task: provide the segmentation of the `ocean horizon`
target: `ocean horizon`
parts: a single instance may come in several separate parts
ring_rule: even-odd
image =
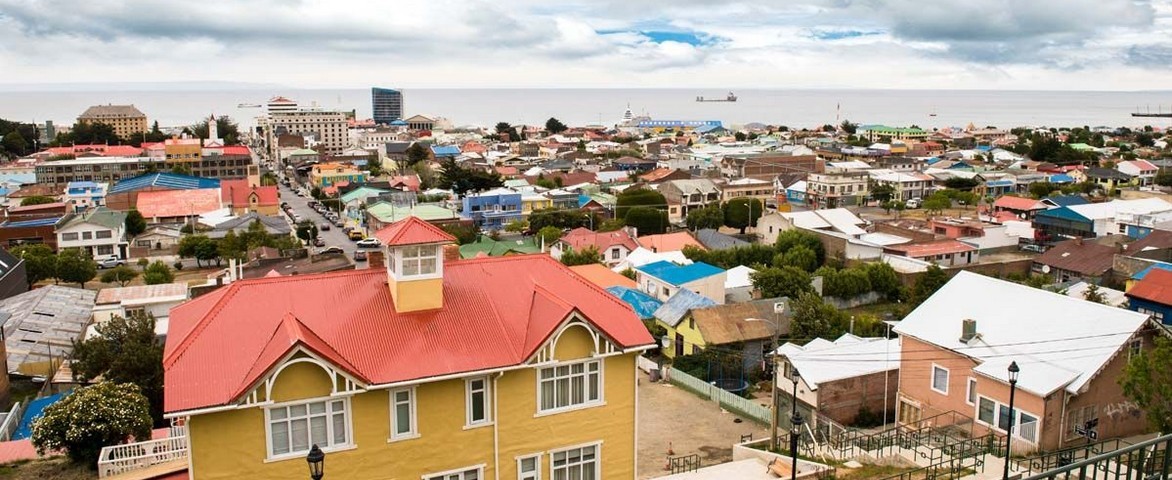
[[[859,89],[734,89],[737,102],[697,102],[695,97],[724,98],[729,90],[709,88],[466,88],[458,89],[404,89],[405,116],[420,114],[447,118],[454,126],[491,126],[498,122],[539,125],[552,116],[569,125],[617,124],[628,105],[636,115],[646,115],[659,120],[718,120],[731,127],[753,122],[809,129],[848,120],[856,123],[931,128],[975,126],[1118,127],[1172,127],[1172,118],[1140,118],[1129,115],[1134,111],[1172,112],[1172,91],[883,90]],[[370,89],[303,89],[264,85],[237,88],[233,83],[216,88],[167,89],[156,86],[142,89],[44,90],[0,89],[0,118],[17,121],[52,122],[69,125],[87,106],[110,103],[133,104],[164,127],[190,125],[211,114],[231,116],[243,126],[252,126],[264,108],[241,108],[241,104],[262,104],[275,95],[285,96],[305,105],[356,111],[358,119],[371,118]]]

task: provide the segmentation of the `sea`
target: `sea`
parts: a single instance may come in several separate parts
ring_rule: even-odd
[[[659,120],[718,120],[731,127],[754,123],[807,129],[848,120],[855,123],[935,128],[968,126],[1010,128],[1018,126],[1074,127],[1140,127],[1148,125],[1162,129],[1172,126],[1172,118],[1137,118],[1129,115],[1135,111],[1172,112],[1172,92],[923,90],[753,89],[736,91],[737,102],[696,102],[696,97],[723,98],[731,92],[717,89],[404,89],[405,113],[444,117],[455,126],[492,126],[498,123],[541,125],[552,116],[569,125],[618,124],[625,109]],[[356,111],[357,118],[371,118],[370,89],[297,89],[268,86],[261,88],[157,89],[101,89],[0,91],[0,119],[70,124],[89,106],[99,104],[133,104],[164,127],[189,125],[212,114],[232,116],[241,126],[251,126],[264,109],[246,105],[262,105],[277,94],[294,100],[303,105]]]

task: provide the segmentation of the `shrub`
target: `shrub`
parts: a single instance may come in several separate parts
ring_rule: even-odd
[[[40,455],[52,451],[64,451],[71,461],[95,468],[102,446],[121,444],[132,438],[150,439],[152,423],[148,400],[139,391],[137,386],[127,383],[102,382],[91,386],[79,388],[59,401],[45,408],[44,413],[32,425],[32,442]]]

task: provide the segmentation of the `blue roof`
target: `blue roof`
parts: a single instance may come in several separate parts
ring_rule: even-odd
[[[34,227],[38,227],[55,225],[62,217],[51,217],[47,218],[41,218],[28,220],[14,221],[10,221],[0,224],[0,228],[11,228]]]
[[[684,127],[698,127],[710,125],[717,126],[723,125],[720,120],[701,120],[697,121],[687,120],[646,120],[638,122],[637,126],[641,128],[656,127],[681,128]]]
[[[1131,279],[1136,280],[1141,280],[1150,272],[1154,269],[1158,269],[1168,271],[1172,271],[1172,264],[1160,262],[1157,262],[1131,276]]]
[[[1067,207],[1061,207],[1040,212],[1036,214],[1035,218],[1044,217],[1049,217],[1059,219],[1089,223],[1092,221]]]
[[[637,267],[638,270],[675,286],[680,286],[687,283],[724,272],[721,268],[700,261],[689,265],[679,265],[665,260]]]
[[[63,392],[49,396],[35,399],[30,402],[22,416],[16,432],[13,434],[12,439],[17,440],[31,437],[31,426],[33,422],[43,414],[44,409],[60,400],[71,392]]]
[[[606,292],[610,293],[629,305],[641,319],[647,319],[654,318],[654,313],[664,303],[657,299],[643,292],[633,288],[620,286],[613,286],[606,288]]]
[[[443,146],[432,146],[431,149],[434,155],[439,156],[453,156],[460,155],[461,151],[458,146],[450,145]]]
[[[1048,200],[1061,207],[1089,204],[1089,200],[1079,195],[1054,195],[1045,198],[1044,200]]]
[[[399,120],[395,120],[390,123],[391,126],[405,126],[409,124],[405,121],[400,119]]]
[[[89,189],[98,188],[98,183],[91,181],[76,181],[72,182],[68,182],[67,188],[72,189]]]
[[[991,146],[987,146],[981,145],[983,146],[977,146],[974,150],[980,151],[987,152],[993,149],[992,148]]]
[[[154,186],[163,188],[188,190],[197,189],[217,188],[221,185],[219,179],[197,177],[188,175],[161,172],[142,175],[117,182],[109,191],[110,194],[133,191]]]
[[[716,303],[710,299],[686,289],[681,289],[666,302],[654,312],[654,317],[668,325],[675,328],[689,311],[695,308],[702,308],[716,305]]]
[[[1056,174],[1048,177],[1048,182],[1053,183],[1074,183],[1075,179],[1069,175],[1063,174]]]

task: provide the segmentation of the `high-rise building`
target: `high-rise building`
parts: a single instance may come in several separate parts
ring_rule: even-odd
[[[124,139],[136,138],[147,130],[147,116],[132,105],[109,105],[91,106],[77,118],[78,123],[103,123],[112,126],[116,135]]]
[[[350,145],[348,117],[352,116],[350,112],[330,110],[316,107],[299,107],[295,101],[282,97],[274,97],[268,104],[268,115],[259,122],[268,146],[270,156],[276,157],[278,135],[289,134],[314,137],[316,142],[324,146],[326,155],[339,155]]]
[[[372,100],[373,119],[376,124],[387,125],[395,120],[399,120],[403,118],[403,95],[401,91],[392,89],[373,87],[371,96]]]

